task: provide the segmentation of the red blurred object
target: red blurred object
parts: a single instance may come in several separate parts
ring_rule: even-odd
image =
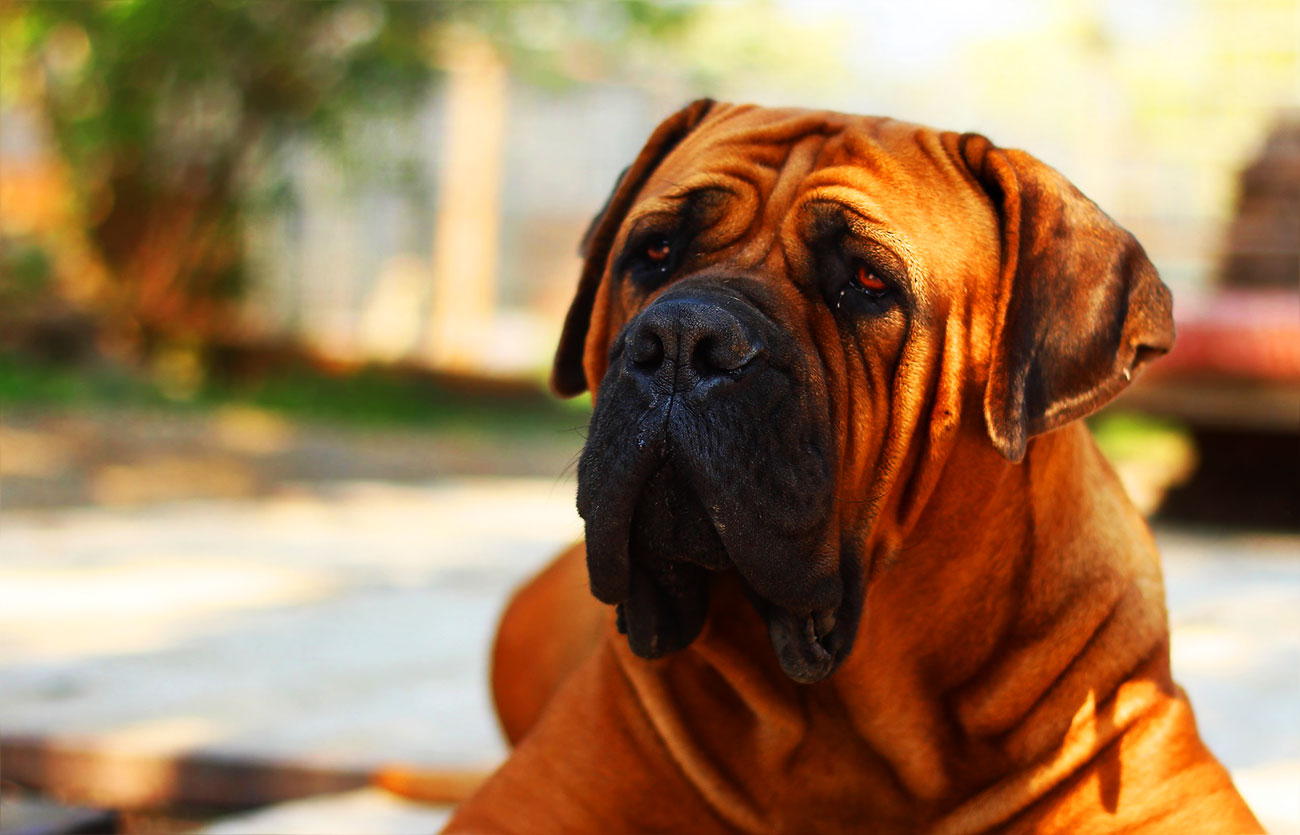
[[[1166,357],[1150,366],[1149,378],[1222,376],[1264,381],[1300,383],[1300,291],[1226,289],[1211,297],[1205,305],[1193,315],[1176,318],[1177,337],[1174,349]]]
[[[1160,512],[1163,517],[1201,524],[1211,523],[1300,530],[1300,494],[1297,490],[1297,466],[1300,461],[1300,112],[1282,114],[1265,139],[1261,152],[1241,172],[1236,212],[1226,231],[1215,292],[1196,305],[1175,307],[1177,337],[1171,354],[1152,364],[1148,373],[1121,398],[1120,407],[1175,419],[1185,425],[1196,447],[1198,464],[1191,479],[1169,491]]]

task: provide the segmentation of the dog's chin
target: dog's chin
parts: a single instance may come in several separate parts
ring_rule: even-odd
[[[627,598],[616,602],[618,630],[626,635],[631,651],[642,658],[656,659],[688,647],[701,633],[708,616],[710,588],[717,574],[736,571],[708,509],[667,463],[650,477],[636,503],[630,528],[630,573]],[[857,619],[843,616],[844,605],[817,610],[794,611],[765,600],[745,582],[747,593],[765,623],[780,667],[789,678],[799,683],[813,683],[828,677],[839,665],[848,650],[840,625]]]
[[[771,607],[762,614],[768,626],[769,637],[781,668],[788,677],[797,682],[807,684],[818,682],[830,676],[843,660],[846,648],[842,639],[842,631],[835,629],[840,621],[839,609],[828,609],[805,614],[796,613],[776,607]]]

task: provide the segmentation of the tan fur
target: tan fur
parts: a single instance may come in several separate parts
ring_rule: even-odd
[[[685,649],[655,662],[637,658],[581,583],[583,550],[572,549],[514,599],[499,636],[492,682],[505,727],[518,746],[506,764],[457,812],[448,832],[1259,832],[1260,826],[1199,738],[1187,700],[1170,678],[1167,621],[1158,556],[1147,528],[1075,415],[1104,401],[1146,356],[1140,342],[1160,348],[1158,328],[1130,314],[1112,366],[1073,370],[1059,405],[1017,426],[1001,369],[1020,361],[1012,332],[1039,301],[1026,294],[1024,264],[1042,256],[1039,242],[1008,255],[1007,209],[974,184],[998,181],[1027,217],[1052,199],[1103,224],[1042,164],[913,125],[801,111],[766,111],[718,105],[694,120],[658,165],[601,235],[615,250],[626,226],[684,185],[742,170],[758,185],[749,204],[739,200],[713,234],[717,261],[769,277],[819,355],[840,449],[835,536],[859,545],[868,581],[855,647],[838,672],[813,685],[795,684],[780,671],[761,621],[732,573],[718,576],[703,633]],[[820,195],[857,203],[891,235],[927,300],[926,321],[877,323],[871,351],[843,352],[834,317],[783,281],[799,264],[798,206]],[[645,305],[598,270],[585,354],[588,385],[600,383],[609,339]],[[1097,302],[1078,296],[1079,310],[1056,310],[1064,327]],[[1159,288],[1138,283],[1130,298],[1149,299]],[[1019,240],[1030,241],[1039,230],[1022,225]]]

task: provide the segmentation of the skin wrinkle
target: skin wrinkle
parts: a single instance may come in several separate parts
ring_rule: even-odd
[[[891,481],[887,489],[898,496],[894,510],[895,521],[900,531],[910,531],[908,501],[914,482],[928,478],[937,478],[940,461],[931,460],[927,453],[928,430],[933,428],[930,423],[920,420],[922,416],[933,411],[932,403],[936,400],[933,383],[920,373],[909,379],[899,379],[898,386],[904,387],[910,384],[915,387],[905,401],[913,404],[907,415],[910,425],[907,430],[910,437],[905,445],[900,445],[896,469],[891,475]],[[916,350],[924,351],[925,360],[930,361],[936,352],[928,340]],[[896,393],[895,402],[899,402],[900,398]]]
[[[1088,691],[1108,695],[1152,653],[1168,650],[1159,641],[1143,640],[1140,645],[1143,649],[1132,651],[1120,646],[1119,636],[1130,630],[1137,632],[1140,640],[1146,638],[1131,622],[1132,602],[1131,596],[1103,626],[1078,658],[1097,665],[1099,673],[1096,686],[1082,680],[1073,669],[1068,669],[1045,698],[1036,703],[1024,723],[1006,738],[1005,745],[1007,752],[1018,761],[1024,762],[1056,745],[1067,725],[1060,716],[1054,714],[1061,704],[1077,703]],[[1165,683],[1165,691],[1172,696],[1174,692],[1172,684]]]
[[[1021,733],[1009,737],[1006,743],[1020,762],[1040,756],[1055,737],[1052,732],[1044,732],[1044,727],[1050,727],[1052,720],[1043,712],[1050,708],[1052,701],[1070,703],[1070,698],[1061,692],[1067,688],[1061,683],[1057,683],[1049,689],[1020,723]],[[1126,605],[1122,599],[1111,609],[1104,623],[1089,630],[1089,648],[1075,654],[1076,664],[1072,669],[1078,669],[1077,659],[1086,658],[1090,652],[1102,659],[1132,657],[1131,653],[1117,653],[1114,643],[1116,634],[1133,634],[1117,624],[1116,618],[1124,618],[1143,609],[1133,605]],[[1102,689],[1098,690],[1095,678],[1087,687],[1098,699],[1110,691],[1104,681],[1116,682],[1125,678],[1131,669],[1140,664],[1159,648],[1159,639],[1150,644],[1144,640],[1140,642],[1136,660],[1131,663],[1120,663],[1120,672],[1103,673],[1100,680]],[[1141,648],[1148,645],[1153,647],[1144,654]],[[1128,604],[1134,603],[1130,592]],[[1027,576],[1027,572],[1016,576]],[[1129,586],[1129,592],[1135,587]]]
[[[887,442],[881,454],[874,481],[877,495],[894,496],[893,486],[899,476],[910,440],[916,426],[916,412],[896,405],[908,401],[899,393],[909,385],[909,353],[906,347],[895,376],[894,408],[888,411],[888,422],[883,429]],[[899,780],[914,797],[935,798],[947,792],[949,788],[942,757],[937,749],[890,745],[886,744],[879,748],[881,754],[889,761]],[[884,558],[873,559],[870,589],[878,582],[877,567],[887,569],[892,561],[890,555],[900,549],[904,536],[895,526],[894,510],[895,501],[889,501],[871,522],[875,538],[885,553]],[[872,711],[869,702],[855,712],[854,725],[865,739],[886,740],[900,736],[900,730],[915,727],[895,713],[891,728],[881,728],[877,715],[889,713]],[[921,733],[902,731],[902,737],[925,738],[931,734],[922,728]],[[869,618],[876,616],[869,594],[864,610]],[[890,513],[890,520],[882,524],[886,512]],[[890,753],[904,750],[905,754]]]
[[[898,475],[898,470],[903,464],[901,450],[912,448],[911,440],[912,430],[918,421],[916,412],[899,414],[891,411],[884,435],[895,442],[888,444],[882,454],[883,468],[873,470],[877,473],[877,483],[881,485],[878,495],[888,495]],[[925,367],[925,352],[918,358],[913,355],[917,349],[904,349],[904,355],[895,374],[895,403],[916,403],[919,399],[923,404],[925,399],[906,396],[908,388],[915,388],[921,374],[909,375],[908,370],[914,366]],[[859,421],[853,421],[850,425],[857,425]],[[860,472],[873,469],[859,469]],[[852,397],[849,402],[857,402]]]
[[[913,140],[930,161],[934,170],[955,189],[964,189],[976,185],[967,167],[961,164],[957,157],[951,152],[949,144],[956,135],[951,132],[938,133],[924,129],[917,129],[913,134]]]
[[[740,253],[740,258],[754,264],[760,264],[769,259],[774,248],[779,250],[781,221],[790,211],[790,207],[816,161],[818,153],[825,142],[825,137],[813,134],[791,145],[783,161],[776,181],[768,192],[763,214],[764,227],[774,230],[769,236],[754,236],[750,247]]]
[[[718,793],[710,790],[714,784],[710,782],[701,783],[692,779],[700,774],[693,774],[687,763],[682,758],[673,756],[674,742],[680,739],[673,728],[665,728],[657,719],[656,712],[649,708],[655,704],[656,691],[647,692],[644,686],[644,676],[639,683],[636,676],[637,667],[617,663],[615,667],[629,689],[637,692],[642,698],[635,700],[641,719],[654,735],[660,746],[671,755],[667,759],[689,785],[695,788],[701,800],[723,821],[734,827],[741,828],[744,823],[753,824],[756,818],[751,814],[736,815],[727,801],[734,799],[726,796],[719,798]]]
[[[1002,694],[986,698],[990,708],[999,711],[1001,715],[985,716],[978,714],[961,716],[961,724],[968,733],[984,736],[998,736],[1013,730],[1025,716],[1030,715],[1048,700],[1070,668],[1079,658],[1096,646],[1102,633],[1116,615],[1125,598],[1122,594],[1116,596],[1100,613],[1100,617],[1090,629],[1079,633],[1078,639],[1062,648],[1056,647],[1058,659],[1045,659],[1037,667],[1047,673],[1048,679],[1042,680],[1040,692],[1027,694],[1011,705],[994,705],[998,700],[1007,698]],[[970,714],[972,709],[967,709],[965,713]],[[1050,667],[1043,669],[1050,662]]]
[[[1023,611],[1028,602],[1026,596],[1030,578],[1028,567],[1033,555],[1032,543],[1035,538],[1035,525],[1033,515],[1029,513],[1024,519],[1023,531],[1013,547],[1001,549],[994,553],[1007,554],[1007,560],[992,569],[1004,567],[1003,573],[1012,577],[1006,596],[1016,609]],[[978,735],[976,731],[960,719],[960,706],[955,703],[964,689],[971,687],[980,676],[989,674],[989,660],[1007,654],[1015,637],[1014,631],[1015,623],[1011,618],[1002,618],[1000,627],[995,629],[983,663],[973,667],[969,674],[948,685],[945,699],[956,723],[969,735]],[[1025,461],[1019,474],[1028,481],[1032,461]],[[1004,469],[997,487],[1012,473]]]
[[[893,193],[900,189],[909,189],[913,184],[913,177],[894,156],[881,145],[880,138],[885,131],[900,124],[888,119],[879,123],[867,122],[867,130],[845,133],[844,146],[848,160],[853,166],[853,174],[868,174],[887,193]],[[849,182],[855,181],[851,175]]]
[[[862,403],[870,409],[862,408],[863,418],[850,418],[849,429],[856,440],[860,435],[867,438],[857,445],[861,452],[859,463],[869,469],[854,469],[857,473],[867,472],[883,474],[867,483],[849,483],[864,493],[873,509],[872,516],[860,520],[867,526],[874,528],[889,494],[889,474],[898,462],[891,457],[896,447],[882,441],[895,427],[895,415],[889,407],[888,394],[892,393],[896,379],[896,369],[882,369],[879,364],[859,355],[855,358],[861,363],[867,396],[853,399],[853,403]],[[860,410],[855,404],[853,410]]]
[[[798,692],[783,682],[759,675],[748,659],[739,654],[736,646],[723,640],[714,640],[715,622],[709,621],[701,635],[698,653],[701,659],[710,664],[728,683],[755,716],[763,715],[766,729],[769,734],[802,740],[807,731],[808,721],[806,706],[800,701],[787,706],[779,696],[789,692]],[[770,705],[778,705],[777,710],[770,710]]]
[[[819,186],[806,190],[797,208],[798,213],[806,213],[818,205],[829,206],[845,211],[852,234],[887,250],[904,265],[908,282],[904,289],[916,300],[923,303],[916,306],[920,310],[926,310],[931,296],[924,278],[926,272],[911,243],[881,219],[879,212],[873,212],[873,207],[858,190],[837,186]]]
[[[755,124],[752,118],[744,127],[734,127],[730,132],[704,131],[699,133],[698,140],[701,144],[708,142],[720,146],[740,147],[748,151],[752,148],[775,144],[788,144],[812,133],[831,134],[838,132],[845,124],[844,120],[825,120],[823,114],[799,109],[769,110],[776,118],[764,124]],[[729,119],[742,120],[754,113],[755,108],[743,105],[731,108],[729,112],[721,116],[718,124]]]
[[[728,202],[730,210],[724,213],[729,221],[697,232],[692,245],[707,244],[708,248],[695,252],[696,256],[719,252],[744,236],[749,230],[759,215],[758,184],[743,180],[744,188],[737,188],[734,181],[741,178],[730,178],[725,182],[719,182],[720,178],[711,176],[706,178],[694,178],[676,187],[668,194],[648,202],[629,218],[628,232],[617,237],[613,252],[622,251],[648,217],[661,216],[679,218],[683,204],[692,193],[714,190],[722,191],[732,197]],[[737,217],[744,219],[743,223],[736,223]]]
[[[1042,711],[1051,699],[1052,695],[1068,687],[1070,683],[1067,678],[1076,662],[1085,655],[1098,653],[1098,648],[1104,645],[1116,622],[1123,615],[1122,608],[1124,604],[1133,602],[1129,594],[1122,594],[1115,599],[1089,634],[1086,641],[1068,658],[1065,665],[1050,681],[1042,693],[1025,711],[1025,715],[1031,716]],[[1033,747],[1022,739],[1026,735],[1017,735],[1013,730],[1007,740],[1009,749],[1013,751],[1020,750],[1028,753]],[[1104,687],[1099,693],[1096,687],[1089,687],[1090,692],[1101,698],[1108,698],[1114,691]],[[1150,653],[1137,658],[1125,672],[1129,672],[1145,663]],[[1108,683],[1118,687],[1120,682]]]
[[[805,183],[804,196],[801,202],[805,204],[824,202],[840,207],[859,217],[867,230],[879,230],[885,235],[894,234],[887,227],[883,219],[886,214],[880,205],[871,200],[867,193],[858,185],[846,185],[846,179],[833,177],[833,172],[839,170],[842,175],[846,169],[824,170],[812,174]]]
[[[891,495],[913,444],[913,437],[920,422],[916,394],[918,387],[923,391],[925,386],[921,379],[926,369],[926,346],[913,336],[911,323],[909,322],[909,336],[905,339],[903,351],[892,380],[891,407],[888,412],[888,421],[882,428],[886,441],[874,479],[878,492]]]
[[[668,752],[671,760],[682,772],[690,784],[696,787],[707,804],[728,824],[742,831],[758,831],[761,827],[762,814],[748,794],[725,775],[725,770],[693,742],[693,735],[684,727],[675,711],[655,711],[646,710],[643,714]],[[672,704],[673,700],[664,691],[665,682],[654,676],[638,676],[639,668],[634,665],[626,665],[622,668],[645,705]]]
[[[753,666],[745,656],[735,653],[734,644],[727,644],[710,634],[702,637],[700,654],[702,659],[713,661],[715,669],[733,685],[754,718],[764,718],[758,729],[762,743],[758,747],[771,768],[779,769],[799,756],[800,751],[810,738],[808,691],[796,689],[787,681],[775,686],[752,674]],[[770,823],[764,829],[771,828],[770,817],[780,795],[781,786],[763,786],[760,795],[766,802],[759,804]],[[772,704],[778,688],[786,706],[772,714],[767,707]]]
[[[931,401],[929,431],[919,458],[933,465],[918,467],[903,489],[902,509],[900,519],[902,527],[909,530],[914,528],[938,481],[942,470],[932,462],[946,462],[951,445],[955,443],[961,416],[961,389],[964,382],[952,369],[963,367],[965,358],[960,349],[962,330],[958,327],[952,327],[950,319],[950,326],[943,331],[942,363],[936,392]]]
[[[1179,703],[1159,700],[1164,694],[1154,682],[1156,677],[1140,676],[1124,685],[1130,696],[1120,706],[1118,692],[1098,701],[1095,693],[1091,693],[1071,721],[1070,737],[1057,754],[1046,756],[1038,769],[1024,772],[1009,780],[1001,782],[976,795],[949,814],[931,830],[932,835],[980,832],[1014,818],[1025,806],[1023,795],[1050,797],[1067,781],[1073,779],[1091,763],[1096,761],[1121,740],[1121,734],[1150,714],[1178,708]],[[1150,666],[1149,657],[1143,659],[1140,666]],[[1113,803],[1109,811],[1114,814]]]

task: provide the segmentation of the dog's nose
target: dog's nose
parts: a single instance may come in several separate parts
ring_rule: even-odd
[[[732,378],[762,353],[761,345],[739,318],[716,302],[690,297],[679,297],[655,302],[639,316],[625,336],[626,357],[630,371],[645,378],[660,390],[686,392],[699,386]]]

